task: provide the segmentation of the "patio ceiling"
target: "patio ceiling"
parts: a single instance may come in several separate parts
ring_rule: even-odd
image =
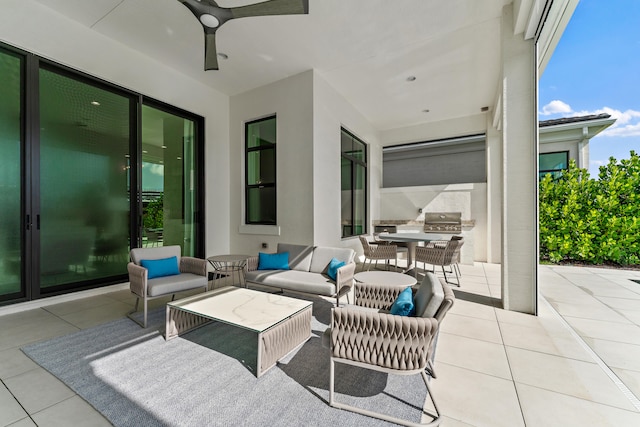
[[[204,39],[202,27],[193,15],[178,0],[36,0],[41,4],[230,96],[244,92],[313,68],[380,130],[478,114],[483,106],[494,106],[500,70],[500,31],[502,8],[513,0],[327,0],[310,0],[310,15],[256,17],[239,19],[226,23],[216,34],[218,51],[228,55],[228,60],[220,60],[220,71],[203,71]],[[238,6],[258,2],[254,0],[219,0],[221,7]],[[416,81],[407,81],[413,75]]]

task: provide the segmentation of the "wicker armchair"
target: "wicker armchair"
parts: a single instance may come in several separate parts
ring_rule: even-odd
[[[402,425],[411,426],[419,425],[436,426],[441,423],[441,416],[429,384],[429,375],[434,379],[433,359],[436,339],[440,323],[454,302],[455,298],[449,286],[429,272],[421,285],[433,289],[440,285],[439,299],[435,297],[423,304],[425,308],[420,307],[416,310],[436,314],[431,317],[409,317],[392,315],[388,311],[397,297],[404,290],[400,287],[355,283],[354,288],[355,306],[333,307],[330,333],[330,385],[329,404],[334,407],[343,409]],[[422,411],[433,419],[428,424],[418,424],[388,415],[337,402],[334,391],[335,363],[341,363],[391,374],[421,374],[436,414]],[[435,301],[439,306],[429,305]]]
[[[416,263],[421,262],[425,264],[430,264],[433,266],[432,271],[435,272],[435,266],[441,266],[446,283],[453,283],[448,281],[444,267],[450,267],[452,272],[454,272],[456,277],[456,285],[460,287],[459,269],[458,264],[460,260],[460,250],[464,242],[464,238],[457,236],[453,236],[449,242],[432,242],[426,246],[416,248],[415,257]]]
[[[136,297],[135,308],[126,315],[145,329],[147,325],[148,300],[172,294],[172,301],[178,292],[201,288],[206,292],[208,285],[207,271],[208,261],[192,257],[181,257],[181,246],[175,245],[162,247],[146,248],[135,248],[130,251],[130,261],[127,266],[131,291]],[[173,257],[177,257],[180,274],[149,279],[147,269],[141,266],[141,260],[158,260]],[[143,302],[143,321],[141,322],[133,316],[138,310],[140,298]]]
[[[368,260],[368,264],[367,272],[371,267],[372,261],[375,261],[376,268],[379,260],[384,260],[388,270],[389,266],[389,261],[394,260],[396,269],[397,268],[398,248],[396,244],[379,244],[374,246],[370,245],[366,238],[360,236],[359,238],[363,247],[365,259],[362,265],[361,271],[365,271],[364,270]]]

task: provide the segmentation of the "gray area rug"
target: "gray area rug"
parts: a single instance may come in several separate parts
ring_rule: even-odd
[[[220,323],[212,323],[168,342],[160,335],[164,324],[165,309],[153,311],[150,316],[150,327],[145,330],[127,318],[24,347],[23,352],[62,381],[99,411],[115,426],[316,426],[324,425],[351,426],[366,426],[388,425],[384,421],[329,407],[329,350],[321,345],[321,337],[330,322],[331,303],[313,298],[312,338],[258,379],[255,375],[257,354],[255,334]],[[341,364],[336,364],[336,399],[419,423],[426,394],[420,375],[404,376],[388,375]]]

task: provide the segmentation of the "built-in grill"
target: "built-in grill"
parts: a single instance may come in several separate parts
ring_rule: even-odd
[[[461,212],[426,212],[425,215],[424,232],[434,232],[443,233],[458,234],[462,232],[462,227]]]

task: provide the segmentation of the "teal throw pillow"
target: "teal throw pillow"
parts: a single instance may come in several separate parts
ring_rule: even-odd
[[[273,254],[263,253],[259,252],[259,259],[258,270],[289,270],[289,252],[275,253]]]
[[[413,316],[415,313],[415,309],[413,301],[412,287],[408,287],[398,295],[397,299],[396,299],[391,308],[390,313],[394,315],[409,316]]]
[[[140,265],[148,270],[148,279],[152,279],[158,277],[171,276],[180,274],[177,258],[176,256],[172,256],[174,257],[160,259],[150,260],[141,260]]]
[[[327,273],[330,278],[335,281],[337,278],[337,270],[341,267],[345,265],[346,265],[346,263],[335,258],[332,258],[328,266],[328,270]]]

